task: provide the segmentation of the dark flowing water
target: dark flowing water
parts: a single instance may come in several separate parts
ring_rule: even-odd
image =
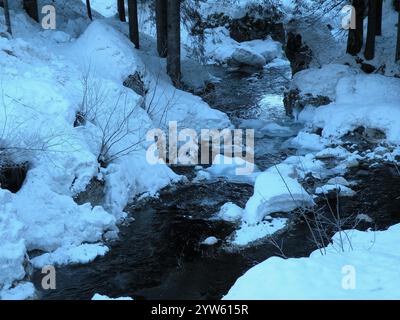
[[[40,292],[43,299],[90,299],[96,292],[113,297],[130,296],[139,299],[220,299],[243,273],[256,264],[274,255],[279,255],[278,249],[265,239],[244,248],[231,247],[226,241],[236,228],[234,224],[211,219],[223,204],[230,201],[242,207],[253,193],[253,189],[250,185],[234,184],[222,180],[201,184],[186,184],[173,186],[162,191],[158,199],[151,199],[128,206],[127,211],[135,221],[120,227],[120,240],[108,244],[111,252],[87,265],[74,265],[57,268],[57,290]],[[285,117],[282,110],[274,102],[277,96],[281,95],[288,80],[288,68],[280,68],[254,72],[238,71],[229,73],[224,69],[213,68],[209,71],[223,80],[216,84],[215,90],[203,97],[213,107],[227,112],[235,124],[240,124],[240,119],[257,118],[273,120],[292,129],[294,135],[298,127]],[[375,168],[376,179],[366,188],[361,185],[355,198],[343,201],[340,205],[347,214],[357,213],[360,208],[359,202],[363,201],[363,213],[388,216],[382,212],[393,212],[389,219],[379,227],[384,227],[400,220],[394,209],[400,207],[400,199],[394,196],[393,187],[379,188],[379,184],[383,184],[395,179],[391,167]],[[277,243],[283,243],[284,254],[289,257],[299,257],[306,256],[316,248],[310,237],[306,224],[299,220],[276,236]],[[289,137],[267,135],[256,139],[256,162],[262,169],[286,157],[289,151],[281,148],[282,142]],[[216,246],[206,246],[199,244],[210,235],[222,239]],[[33,275],[33,280],[40,291],[41,274],[37,272]],[[190,173],[190,169],[177,171]],[[266,103],[259,103],[267,96]],[[400,184],[397,178],[397,187],[399,191]]]

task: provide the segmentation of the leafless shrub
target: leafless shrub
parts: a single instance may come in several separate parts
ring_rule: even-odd
[[[82,85],[83,93],[82,102],[79,109],[75,123],[80,125],[84,124],[88,121],[95,125],[99,130],[100,134],[100,145],[98,159],[101,166],[105,167],[112,162],[139,149],[140,145],[145,139],[145,128],[143,128],[135,121],[142,102],[133,103],[128,91],[121,89],[117,95],[112,93],[99,82],[91,78],[89,71],[83,75]],[[115,97],[114,101],[109,101],[109,96]]]

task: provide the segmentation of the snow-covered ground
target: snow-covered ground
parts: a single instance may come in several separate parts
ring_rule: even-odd
[[[108,248],[102,244],[103,238],[116,237],[118,230],[117,225],[125,216],[123,209],[134,196],[157,194],[158,190],[171,183],[180,181],[180,177],[164,164],[150,165],[146,159],[146,149],[151,141],[146,141],[146,130],[164,127],[171,118],[181,127],[202,128],[230,127],[230,121],[226,115],[211,108],[199,98],[174,88],[164,72],[164,62],[152,55],[151,42],[140,51],[134,49],[126,35],[126,26],[118,25],[114,18],[106,19],[96,18],[92,24],[87,17],[84,4],[80,1],[61,1],[57,6],[57,30],[44,30],[27,16],[20,3],[13,3],[11,7],[13,38],[0,37],[1,102],[0,107],[1,146],[0,161],[29,162],[28,174],[21,190],[15,194],[0,188],[0,298],[22,297],[21,289],[25,289],[27,296],[32,296],[33,286],[26,284],[13,288],[15,283],[26,278],[26,266],[30,263],[39,268],[47,264],[85,263],[92,261],[96,256],[106,254]],[[87,188],[92,179],[103,181],[105,186],[105,197],[101,206],[93,206],[89,203],[78,205],[72,198]],[[145,98],[122,85],[125,79],[134,74],[140,74],[148,94]],[[77,112],[85,115],[86,124],[76,125]],[[30,259],[30,250],[43,250],[43,255]],[[106,168],[101,167],[98,160],[110,162]],[[0,9],[0,24],[4,25],[3,10]]]
[[[152,30],[143,14],[143,32],[141,50],[134,49],[127,37],[127,26],[115,18],[115,0],[92,0],[93,8],[108,18],[97,16],[94,23],[87,19],[83,1],[62,1],[58,8],[60,16],[56,31],[44,31],[26,15],[17,2],[12,4],[13,38],[0,37],[1,98],[0,103],[0,162],[29,163],[28,175],[20,191],[13,193],[0,188],[0,299],[35,298],[34,289],[27,276],[28,265],[40,268],[48,264],[86,263],[109,252],[104,240],[118,236],[118,225],[125,217],[124,206],[135,197],[143,195],[156,196],[159,189],[183,179],[164,164],[150,165],[146,159],[146,149],[152,141],[146,141],[146,132],[153,128],[167,129],[169,121],[177,121],[180,128],[227,128],[232,126],[226,114],[211,108],[197,96],[174,88],[165,72],[165,60],[157,58]],[[367,75],[361,72],[350,56],[345,56],[343,38],[332,36],[333,31],[316,26],[303,38],[317,53],[310,69],[299,72],[294,76],[291,86],[304,94],[327,96],[332,102],[322,107],[307,106],[296,113],[296,120],[305,126],[296,137],[286,140],[286,147],[297,149],[297,154],[262,172],[255,168],[250,175],[238,177],[236,169],[250,164],[241,159],[234,159],[233,163],[221,163],[222,155],[217,156],[212,166],[198,171],[196,181],[223,177],[234,182],[254,184],[254,193],[243,209],[232,203],[225,204],[215,217],[239,224],[231,243],[241,247],[284,228],[294,209],[314,206],[315,197],[334,191],[344,196],[354,196],[353,186],[342,177],[348,169],[357,166],[362,159],[393,161],[400,153],[400,78],[389,77],[399,70],[399,66],[389,61],[384,74]],[[227,295],[225,299],[312,298],[396,298],[399,272],[396,268],[400,258],[400,253],[396,245],[400,230],[397,224],[386,231],[372,232],[347,231],[348,238],[338,233],[324,252],[316,251],[309,258],[289,259],[271,258],[253,268],[240,278]],[[226,27],[219,27],[205,31],[205,57],[207,63],[236,63],[264,67],[267,63],[278,65],[285,62],[281,44],[269,39],[239,43],[230,38]],[[381,146],[363,153],[344,148],[346,134],[360,127],[382,131],[385,135]],[[384,36],[378,39],[375,66],[394,59],[393,47],[396,13],[385,0]],[[86,189],[94,178],[104,183],[105,196],[101,205],[77,204],[73,198]],[[257,136],[270,135],[290,138],[292,131],[273,122],[257,121],[242,121],[243,128],[254,127]],[[122,85],[129,76],[139,76],[146,92],[145,96]],[[228,14],[233,17],[241,17],[248,2],[243,0],[230,5]],[[227,1],[209,1],[201,10],[208,12],[223,12]],[[311,174],[320,184],[312,190],[304,188],[301,180]],[[292,0],[282,1],[288,17],[294,17]],[[184,33],[184,54],[192,40]],[[336,166],[328,168],[323,160],[334,158]],[[203,244],[218,244],[218,239],[210,237]],[[32,250],[41,250],[43,254],[33,257],[28,256]],[[85,121],[77,124],[77,114],[84,115]],[[0,24],[4,25],[3,12],[0,8]],[[109,162],[105,168],[98,162]],[[95,295],[96,300],[108,297]]]
[[[396,225],[385,231],[370,232],[363,232],[355,230],[347,231],[347,236],[336,234],[333,239],[334,243],[328,246],[323,254],[318,250],[314,252],[307,258],[293,258],[285,260],[278,257],[273,257],[254,267],[237,280],[224,299],[228,300],[253,299],[318,299],[399,299],[400,273],[398,266],[400,258],[400,251],[397,243],[400,236],[400,225]]]

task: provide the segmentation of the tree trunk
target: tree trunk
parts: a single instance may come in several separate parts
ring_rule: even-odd
[[[383,6],[383,0],[378,0],[376,1],[377,3],[376,23],[376,35],[380,36],[381,34],[382,36],[382,24]]]
[[[136,49],[139,49],[140,45],[139,44],[139,36],[138,21],[137,0],[128,0],[128,5],[129,25],[129,29],[130,39],[134,44]]]
[[[92,15],[90,0],[86,0],[87,13],[90,20],[93,20]]]
[[[3,0],[4,12],[5,17],[6,31],[10,34],[12,34],[11,24],[10,15],[9,9],[8,0]]]
[[[356,13],[356,29],[349,29],[348,39],[347,46],[347,53],[354,55],[358,54],[361,50],[363,45],[364,27],[364,20],[365,4],[364,0],[353,0],[352,4],[355,9]]]
[[[31,18],[37,22],[39,22],[39,16],[37,0],[24,0],[23,3],[23,5],[24,9]]]
[[[118,13],[120,21],[125,22],[126,22],[125,4],[124,0],[118,0]]]
[[[364,55],[366,59],[366,60],[370,60],[374,59],[375,51],[375,47],[376,25],[376,15],[377,11],[376,0],[369,0],[368,17],[368,24],[367,37],[365,51]]]
[[[396,61],[400,61],[400,9],[399,11],[398,26],[397,25],[398,31],[397,36],[397,40],[396,57]]]
[[[157,48],[159,56],[165,58],[167,55],[167,34],[168,36],[167,27],[168,29],[167,22],[167,0],[156,0],[156,14],[157,36]]]
[[[180,60],[181,51],[180,26],[180,0],[168,0],[167,11],[167,23],[168,27],[167,48],[168,52],[167,61],[167,72],[171,79],[173,83],[176,87],[180,86],[181,71]]]

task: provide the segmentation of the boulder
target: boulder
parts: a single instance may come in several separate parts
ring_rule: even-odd
[[[267,62],[265,58],[262,55],[244,48],[237,48],[232,55],[231,60],[230,58],[229,64],[233,65],[242,66],[242,65],[251,66],[259,68],[262,68]]]

